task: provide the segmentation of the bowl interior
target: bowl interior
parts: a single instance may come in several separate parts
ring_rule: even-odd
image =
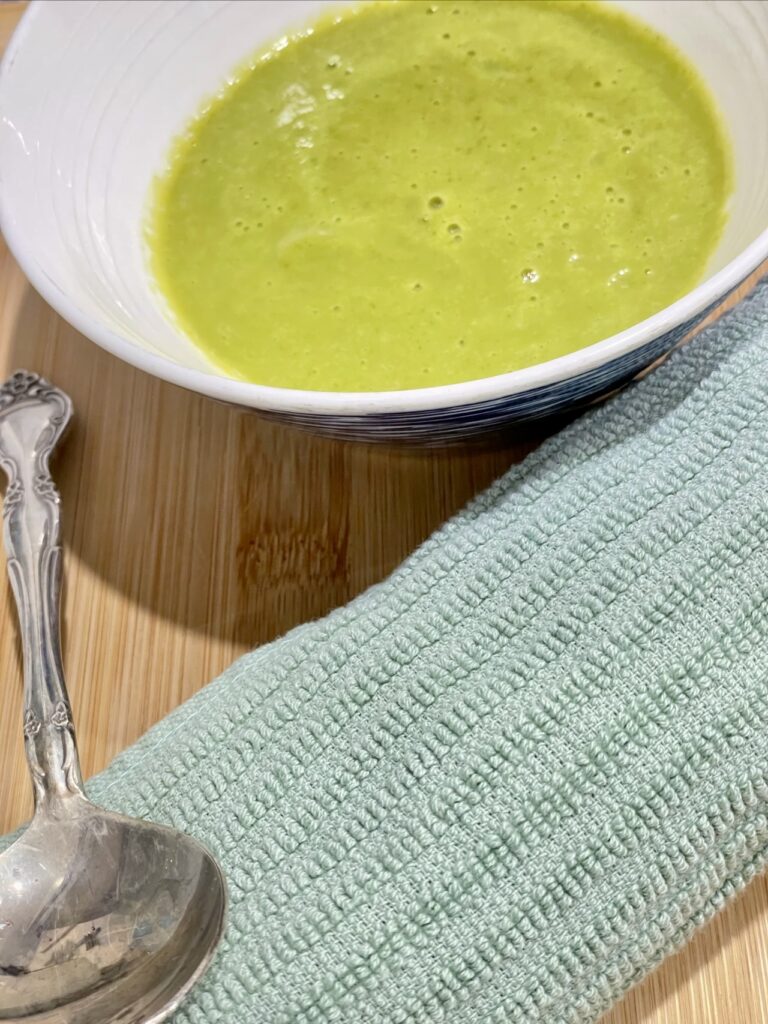
[[[142,234],[148,190],[155,174],[163,168],[171,139],[238,65],[261,46],[300,26],[329,5],[323,0],[199,0],[192,4],[157,0],[106,3],[77,0],[43,0],[31,7],[5,61],[0,92],[0,161],[3,225],[28,273],[60,310],[67,305],[77,313],[76,322],[93,324],[182,367],[218,374],[171,319],[147,272]],[[683,4],[666,0],[622,0],[620,5],[664,32],[691,58],[706,79],[725,117],[735,151],[736,184],[727,228],[708,270],[713,274],[734,260],[768,226],[768,5],[739,0],[692,0]]]

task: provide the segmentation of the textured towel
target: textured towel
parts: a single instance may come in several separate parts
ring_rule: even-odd
[[[626,989],[685,939],[764,866],[768,845],[768,286],[763,288],[645,380],[556,436],[440,530],[386,581],[339,611],[251,654],[152,730],[88,787],[107,806],[185,828],[214,848],[228,876],[232,902],[228,933],[215,964],[174,1020],[228,1024],[592,1022]]]

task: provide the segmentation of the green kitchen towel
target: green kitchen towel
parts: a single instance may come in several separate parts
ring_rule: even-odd
[[[187,829],[216,851],[228,878],[232,903],[227,935],[214,965],[174,1019],[188,1024],[344,1024],[591,1022],[762,869],[768,850],[768,291],[767,285],[653,374],[557,435],[439,530],[388,579],[342,609],[242,658],[218,680],[163,721],[89,784],[90,795],[108,806]]]

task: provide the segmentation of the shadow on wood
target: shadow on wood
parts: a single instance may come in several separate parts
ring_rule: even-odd
[[[64,500],[64,540],[69,552],[133,602],[166,619],[246,648],[265,641],[302,622],[322,615],[384,577],[436,527],[552,431],[552,424],[535,424],[491,445],[465,450],[396,450],[335,442],[293,430],[169,385],[128,367],[92,344],[54,315],[31,288],[19,305],[6,364],[41,372],[70,394],[77,412],[70,437],[55,469]]]

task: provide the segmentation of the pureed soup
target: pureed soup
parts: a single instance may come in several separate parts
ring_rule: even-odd
[[[230,375],[267,385],[320,390],[371,391],[445,384],[502,373],[572,352],[641,320],[686,293],[700,278],[722,231],[730,185],[730,155],[717,112],[698,74],[670,44],[636,21],[603,4],[570,0],[403,0],[343,10],[261,54],[199,115],[172,151],[169,168],[156,187],[148,236],[154,274],[178,322],[214,363]]]

